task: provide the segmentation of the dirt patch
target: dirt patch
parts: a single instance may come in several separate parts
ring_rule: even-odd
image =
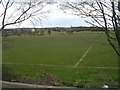
[[[48,74],[44,74],[46,75],[41,76],[37,81],[38,84],[47,85],[60,86],[62,86],[62,82],[58,80],[54,77]]]
[[[63,85],[62,81],[58,80],[54,77],[50,75],[47,74],[39,77],[40,78],[33,78],[35,79],[28,77],[20,77],[12,75],[6,74],[8,75],[4,75],[2,78],[3,81],[15,82],[26,83],[31,84],[44,85],[57,86],[63,86]]]

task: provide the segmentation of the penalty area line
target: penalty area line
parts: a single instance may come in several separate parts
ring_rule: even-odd
[[[83,59],[91,49],[93,47],[90,46],[81,58],[76,64],[74,67],[76,68]]]

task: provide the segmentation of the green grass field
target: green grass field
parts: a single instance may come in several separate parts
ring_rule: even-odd
[[[5,71],[11,75],[12,75],[23,78],[28,78],[37,79],[42,77],[43,76],[47,75],[52,77],[57,80],[61,81],[62,85],[69,86],[81,87],[92,88],[101,88],[104,84],[108,84],[110,86],[108,87],[116,88],[118,83],[118,57],[114,51],[109,44],[104,33],[100,32],[82,32],[64,35],[63,33],[55,33],[53,31],[51,35],[35,36],[20,36],[22,37],[14,36],[10,37],[5,41],[3,41],[3,51],[2,55],[3,59],[3,66],[5,66],[8,70]]]

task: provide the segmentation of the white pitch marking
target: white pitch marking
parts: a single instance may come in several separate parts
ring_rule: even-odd
[[[13,65],[11,64],[18,65],[31,65],[29,66],[33,65],[38,66],[42,66],[55,67],[66,67],[73,68],[75,66],[70,66],[58,65],[53,65],[41,64],[29,64],[17,63],[5,63],[3,64],[7,64],[11,65],[9,64]]]
[[[70,66],[58,65],[53,65],[41,64],[29,64],[17,63],[2,63],[5,64],[9,64],[13,65],[11,64],[18,65],[33,65],[37,66],[36,65],[41,66],[45,67],[43,66],[48,67],[61,67],[74,68],[74,66]],[[120,69],[119,67],[80,67],[78,68],[82,68],[95,69]]]
[[[93,68],[98,69],[120,69],[119,67],[88,67],[86,68],[95,69]]]
[[[76,64],[74,67],[76,68],[83,59],[85,57],[92,47],[90,46],[83,56],[81,58]]]

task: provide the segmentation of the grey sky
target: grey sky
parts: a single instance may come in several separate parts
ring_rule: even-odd
[[[63,27],[78,26],[88,26],[88,24],[84,22],[84,19],[78,16],[77,16],[70,14],[65,13],[58,7],[60,7],[58,3],[52,3],[51,4],[46,6],[44,10],[50,10],[50,13],[46,14],[42,16],[38,15],[40,16],[36,16],[41,18],[41,21],[36,18],[36,20],[34,20],[34,26],[37,27]],[[28,21],[24,21],[22,24],[18,25],[17,26],[23,27],[33,27],[33,23],[30,22],[30,20],[26,20]],[[10,11],[14,11],[14,7],[12,8],[11,8],[7,11],[8,15],[12,12]],[[8,27],[8,28],[12,27],[16,27],[16,26],[16,25],[13,26],[13,25],[9,26]],[[59,1],[57,0],[57,2],[61,1],[59,0]],[[0,11],[2,12],[2,8]],[[51,0],[54,1],[56,2],[55,0]],[[0,8],[2,7],[1,5]],[[49,0],[45,0],[47,1]],[[2,19],[1,17],[0,19]]]
[[[59,4],[58,3],[54,3],[54,4],[49,5],[45,8],[50,10],[50,13],[46,14],[46,17],[44,18],[42,18],[41,22],[35,25],[38,27],[64,27],[79,26],[88,26],[90,25],[85,22],[85,20],[84,22],[85,18],[80,18],[82,17],[74,15],[66,13],[65,13],[59,8]],[[31,26],[30,22],[26,21],[25,23],[24,21],[23,27],[30,26]]]

